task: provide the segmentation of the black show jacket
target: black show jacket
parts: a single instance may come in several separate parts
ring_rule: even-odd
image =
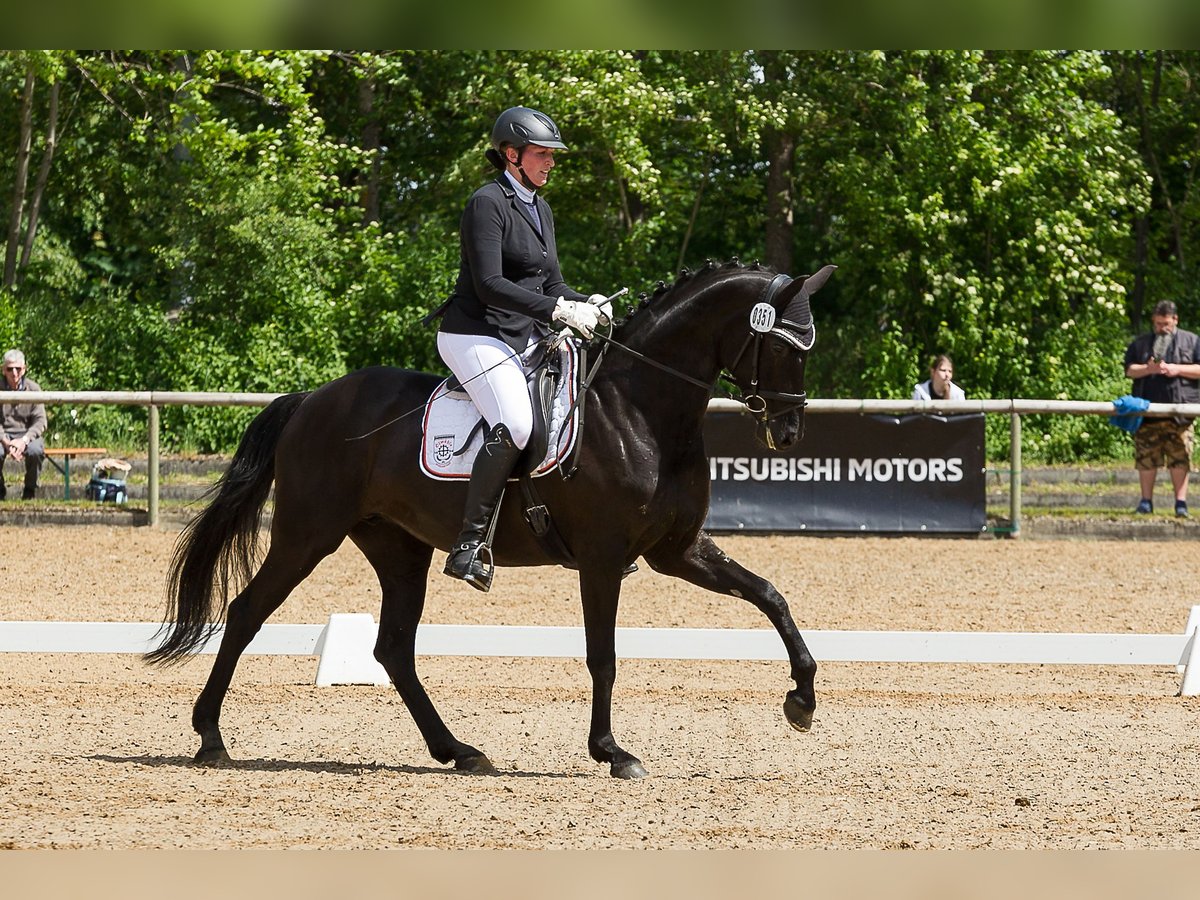
[[[586,296],[564,284],[557,255],[553,216],[549,205],[539,197],[534,196],[543,230],[540,235],[528,210],[504,175],[476,191],[468,202],[460,221],[460,272],[453,292],[444,309],[441,330],[448,333],[486,335],[500,339],[519,353],[524,351],[535,326],[546,333],[557,299],[586,300]]]

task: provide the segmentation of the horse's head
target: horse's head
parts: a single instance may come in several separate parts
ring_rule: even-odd
[[[804,411],[807,401],[805,386],[805,367],[808,355],[815,342],[815,327],[810,307],[810,298],[828,279],[836,267],[827,265],[815,274],[802,279],[789,280],[786,276],[775,276],[750,314],[750,330],[729,370],[741,393],[740,399],[757,422],[756,437],[770,450],[783,450],[798,442],[803,435]]]

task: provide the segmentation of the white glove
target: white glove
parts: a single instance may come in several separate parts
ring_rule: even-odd
[[[589,296],[587,303],[595,308],[600,313],[600,325],[606,325],[612,321],[613,317],[613,311],[612,304],[604,294],[595,293]]]
[[[562,322],[589,340],[592,336],[593,329],[597,326],[599,319],[599,311],[587,302],[567,300],[559,297],[552,316],[553,320]]]

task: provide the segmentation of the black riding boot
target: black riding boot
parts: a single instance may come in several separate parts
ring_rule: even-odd
[[[500,423],[488,433],[473,465],[468,487],[462,530],[452,548],[444,569],[445,574],[464,580],[479,590],[486,592],[490,589],[493,575],[493,566],[491,561],[490,528],[509,476],[522,450],[516,446],[506,425]]]

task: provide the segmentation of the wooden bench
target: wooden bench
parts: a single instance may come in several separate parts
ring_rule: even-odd
[[[100,447],[47,447],[45,451],[46,459],[64,475],[64,499],[70,500],[71,461],[77,457],[88,457],[93,456],[102,457],[107,455],[107,449]],[[62,457],[63,461],[61,466],[54,457]]]

